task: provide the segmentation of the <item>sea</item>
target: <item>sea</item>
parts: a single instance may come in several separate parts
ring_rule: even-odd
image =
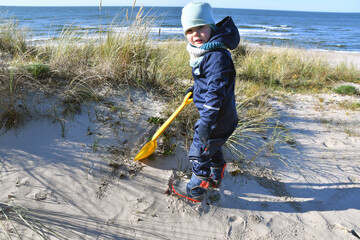
[[[232,17],[238,29],[243,42],[252,45],[285,46],[313,49],[352,52],[360,52],[360,13],[338,13],[316,12],[287,11],[214,8],[214,17],[217,22],[228,16]],[[85,33],[91,35],[96,35],[110,30],[123,31],[136,17],[141,9],[143,21],[151,22],[150,30],[152,38],[157,41],[185,39],[181,26],[181,7],[101,7],[46,7],[9,7],[0,5],[0,23],[10,19],[14,20],[22,27],[29,29],[32,41],[45,41],[46,39],[59,37],[65,29],[76,28],[79,33]]]

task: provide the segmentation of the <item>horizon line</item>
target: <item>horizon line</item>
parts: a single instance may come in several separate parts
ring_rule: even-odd
[[[341,11],[330,11],[310,10],[297,10],[277,9],[270,9],[250,8],[233,8],[223,7],[225,8],[219,7],[213,7],[213,9],[230,9],[249,10],[253,10],[274,11],[279,11],[300,12],[304,12],[325,13],[346,13],[355,14],[360,13],[360,10],[359,12]],[[45,5],[47,6],[37,5],[31,6],[27,5],[23,6],[17,5],[0,5],[0,7],[95,7],[100,8],[100,6],[96,5],[74,5],[70,6],[66,5]],[[143,7],[168,7],[181,8],[184,6],[160,6],[154,5],[156,6],[147,6],[143,5]],[[132,6],[118,6],[114,5],[108,6],[106,5],[102,5],[101,8],[108,7],[134,7]],[[134,6],[137,7],[142,7],[140,6]]]

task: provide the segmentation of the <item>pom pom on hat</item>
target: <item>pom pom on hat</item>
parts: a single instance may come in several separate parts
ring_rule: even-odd
[[[213,15],[213,11],[210,5],[210,4],[203,2],[192,2],[188,4],[182,9],[181,23],[185,34],[188,29],[199,26],[206,25],[210,25],[211,28],[214,29],[216,28],[215,21]]]

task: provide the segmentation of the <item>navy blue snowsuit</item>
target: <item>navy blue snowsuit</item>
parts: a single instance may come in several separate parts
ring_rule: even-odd
[[[200,114],[200,118],[195,125],[195,131],[192,144],[189,151],[189,160],[193,161],[193,173],[198,176],[204,176],[208,177],[210,174],[210,167],[222,167],[225,163],[222,152],[223,145],[236,128],[238,121],[236,109],[234,90],[236,71],[229,51],[223,48],[219,48],[206,53],[203,58],[198,67],[192,69],[194,84],[193,100]],[[235,49],[241,40],[236,26],[230,17],[227,17],[220,22],[216,24],[217,28],[213,33],[208,42],[223,42],[228,49]],[[200,123],[211,128],[209,139],[204,145],[200,139],[198,128]]]

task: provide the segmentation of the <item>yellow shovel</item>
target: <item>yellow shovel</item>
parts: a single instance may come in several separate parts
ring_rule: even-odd
[[[156,150],[157,144],[157,139],[164,131],[182,110],[185,106],[192,102],[194,100],[193,99],[189,97],[193,94],[190,91],[185,97],[182,103],[176,110],[169,118],[157,131],[152,138],[151,141],[146,144],[139,152],[135,157],[133,161],[137,161],[145,158],[149,156]]]

